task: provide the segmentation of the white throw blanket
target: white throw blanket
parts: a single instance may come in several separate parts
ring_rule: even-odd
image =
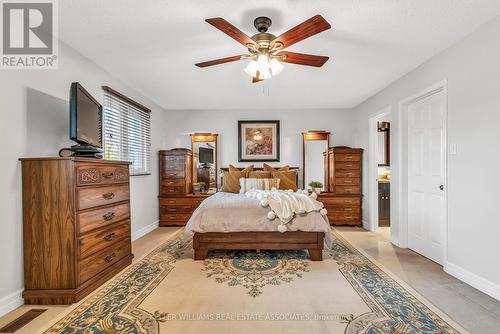
[[[271,191],[267,190],[259,190],[253,189],[246,192],[246,196],[259,201],[261,206],[265,207],[269,206],[271,211],[268,214],[268,219],[271,220],[278,218],[281,223],[278,229],[281,232],[287,231],[284,225],[293,220],[296,215],[302,215],[310,212],[317,211],[326,216],[327,212],[322,203],[300,190],[296,192],[289,190],[284,191],[273,189]]]

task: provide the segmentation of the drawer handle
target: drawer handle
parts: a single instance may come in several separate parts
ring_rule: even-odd
[[[114,238],[115,234],[114,232],[112,233],[107,234],[104,238],[104,240],[108,241],[112,241]]]
[[[184,210],[191,210],[191,206],[185,206],[181,208]]]
[[[113,212],[109,212],[103,215],[103,219],[106,221],[110,221],[110,220],[114,219],[115,213]]]
[[[354,181],[350,180],[344,180],[345,183],[351,183]]]
[[[348,189],[343,189],[346,191],[350,191],[354,190],[350,188]]]
[[[353,219],[353,217],[349,216],[347,216],[343,218],[347,219]]]
[[[167,211],[170,212],[177,212],[177,209],[173,208],[167,208]]]
[[[352,159],[353,158],[352,154],[351,156],[346,156],[347,159]]]
[[[115,194],[112,192],[108,192],[106,193],[105,193],[101,196],[106,200],[110,200],[114,198]]]
[[[347,164],[344,166],[348,167],[352,167],[354,165],[350,164]]]
[[[351,211],[354,209],[350,208],[344,208],[344,211]]]
[[[103,172],[102,175],[104,178],[109,179],[113,178],[114,174],[113,172]]]
[[[344,200],[344,203],[352,203],[352,200]]]
[[[177,192],[177,190],[175,189],[169,189],[168,192],[173,193],[173,192]]]
[[[104,260],[108,263],[114,260],[114,259],[116,255],[117,254],[113,253],[109,255],[104,258]]]

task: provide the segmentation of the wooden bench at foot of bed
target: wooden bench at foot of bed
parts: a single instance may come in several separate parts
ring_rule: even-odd
[[[276,232],[231,232],[227,233],[219,232],[195,233],[193,238],[194,260],[204,260],[207,256],[209,250],[218,250],[222,249],[235,250],[298,250],[307,249],[311,260],[314,261],[322,261],[322,253],[324,242],[324,232],[313,232],[292,231],[284,233]]]

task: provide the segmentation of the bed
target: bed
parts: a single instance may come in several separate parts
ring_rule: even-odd
[[[317,212],[310,212],[306,214],[297,216],[292,222],[288,223],[286,232],[278,232],[278,227],[280,223],[278,219],[272,221],[267,218],[269,208],[262,207],[257,201],[242,194],[218,192],[204,200],[194,212],[187,224],[184,233],[186,238],[193,238],[194,260],[202,260],[206,258],[209,250],[222,249],[289,250],[299,250],[304,249],[308,250],[310,259],[314,261],[321,261],[324,245],[331,245],[330,226],[326,217]]]

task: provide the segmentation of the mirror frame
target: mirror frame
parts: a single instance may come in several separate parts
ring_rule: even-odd
[[[330,132],[322,130],[310,130],[302,132],[303,140],[303,153],[302,170],[303,168],[302,176],[303,188],[306,189],[305,178],[305,173],[306,163],[305,159],[306,141],[318,141],[325,140],[326,142],[325,152],[327,152],[330,146]],[[324,184],[325,189],[326,189],[326,184]],[[324,179],[323,182],[324,183]]]
[[[195,143],[200,142],[214,142],[215,144],[215,173],[216,178],[215,183],[217,191],[219,189],[218,178],[218,134],[214,133],[192,133],[191,135],[190,133],[191,139],[191,149],[193,162],[195,161],[195,153],[194,149]],[[196,167],[193,163],[193,174],[194,172]]]

